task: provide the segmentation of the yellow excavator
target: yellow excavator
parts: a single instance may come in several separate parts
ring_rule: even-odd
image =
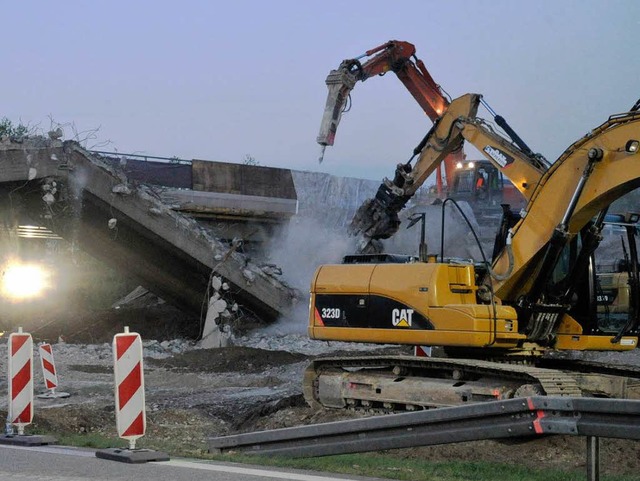
[[[437,357],[393,356],[368,356],[318,359],[307,368],[304,384],[305,397],[310,404],[336,408],[355,407],[408,410],[535,394],[566,396],[590,395],[626,398],[640,398],[640,373],[635,367],[591,363],[553,354],[565,351],[628,351],[637,348],[640,323],[640,287],[635,237],[638,215],[633,213],[618,217],[617,222],[629,235],[624,268],[615,279],[624,279],[625,307],[617,306],[615,323],[606,313],[608,302],[597,272],[596,253],[612,202],[640,186],[640,100],[627,112],[614,115],[573,144],[552,164],[531,150],[501,117],[497,116],[479,94],[467,94],[451,101],[419,144],[409,162],[398,165],[393,180],[384,179],[375,197],[363,203],[352,221],[351,232],[360,237],[361,254],[346,257],[344,264],[319,266],[311,283],[309,334],[312,339],[441,347],[445,355]],[[398,213],[449,153],[461,150],[464,141],[471,143],[517,187],[528,203],[518,214],[505,207],[502,224],[496,237],[492,259],[466,260],[446,257],[444,238],[437,254],[428,255],[424,247],[419,258],[379,253],[380,241],[393,235],[400,228]],[[477,114],[480,104],[485,105],[496,122],[507,133],[506,138]]]

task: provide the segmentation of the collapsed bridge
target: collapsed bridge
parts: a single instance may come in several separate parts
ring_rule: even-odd
[[[203,215],[223,211],[229,217],[234,212],[227,204],[216,210],[215,194],[207,197],[205,192],[173,190],[174,196],[190,197],[178,205],[191,207],[181,209],[166,203],[154,190],[144,185],[137,185],[109,161],[84,149],[76,142],[33,138],[0,144],[0,214],[6,232],[16,232],[26,216],[35,224],[70,242],[112,267],[133,277],[145,288],[180,309],[197,317],[202,315],[212,275],[221,276],[229,286],[235,300],[265,320],[272,321],[289,310],[296,294],[281,280],[253,263],[229,244],[222,242],[210,229],[206,229],[183,210],[196,209]],[[295,213],[297,205],[294,194],[278,200],[250,196],[251,210],[265,217],[285,219]],[[199,198],[202,209],[193,198]]]

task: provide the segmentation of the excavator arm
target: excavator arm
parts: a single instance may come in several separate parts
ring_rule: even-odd
[[[501,272],[511,268],[511,276],[493,284],[494,294],[505,302],[515,302],[522,297],[531,303],[539,302],[543,287],[547,284],[550,270],[555,264],[560,250],[578,234],[589,222],[618,198],[640,186],[640,159],[638,143],[640,139],[640,111],[631,112],[613,116],[600,126],[570,146],[542,177],[534,188],[524,216],[512,229],[513,266],[509,266],[510,261],[504,251],[494,263],[494,270]]]
[[[343,64],[356,74],[357,80],[362,81],[376,75],[383,75],[388,71],[393,71],[429,117],[434,120],[440,116],[447,107],[449,103],[421,60],[417,58],[415,48],[411,43],[400,41],[390,41],[363,54],[368,57],[377,54],[362,65],[358,60],[348,60]]]
[[[332,70],[327,78],[326,83],[329,91],[319,134],[316,141],[323,146],[334,146],[335,135],[351,91],[357,81],[364,81],[375,75],[383,75],[390,70],[394,72],[430,118],[434,120],[440,116],[449,104],[440,89],[426,69],[423,62],[415,57],[415,47],[408,42],[390,41],[382,45],[368,51],[356,58],[343,60],[337,70]],[[363,63],[359,60],[365,57],[373,57]]]
[[[402,82],[434,124],[427,135],[414,151],[412,159],[408,163],[398,165],[392,182],[385,178],[374,199],[367,200],[357,212],[350,226],[350,234],[358,236],[359,252],[374,252],[380,249],[378,241],[389,237],[397,231],[399,224],[398,213],[432,173],[437,170],[436,186],[439,194],[443,194],[442,179],[439,169],[444,163],[447,185],[449,189],[453,184],[456,166],[464,160],[463,145],[464,139],[473,144],[512,181],[528,201],[533,188],[547,166],[541,156],[532,152],[501,116],[495,114],[478,94],[470,94],[450,102],[427,70],[423,62],[415,56],[416,49],[410,42],[390,41],[355,58],[344,60],[336,70],[332,70],[327,79],[328,95],[317,141],[323,149],[334,144],[336,132],[351,92],[357,82],[393,71]],[[511,141],[506,140],[495,132],[488,124],[475,116],[480,102],[488,108],[494,120],[510,137]],[[418,160],[412,168],[411,161],[419,155]]]
[[[418,189],[449,154],[461,151],[464,141],[470,142],[490,161],[510,179],[528,201],[531,197],[545,170],[545,166],[538,157],[530,151],[526,153],[520,148],[498,134],[485,122],[477,117],[477,111],[482,99],[479,94],[466,94],[452,101],[441,117],[437,119],[433,127],[414,150],[414,157],[418,156],[414,166],[410,162],[398,165],[393,180],[385,179],[377,191],[375,198],[367,200],[357,211],[350,225],[350,233],[358,237],[358,249],[365,253],[375,252],[378,248],[376,240],[390,238],[397,230],[400,223],[398,214]]]
[[[326,80],[328,94],[320,130],[317,141],[322,147],[321,162],[326,146],[334,145],[335,137],[342,114],[346,108],[350,93],[358,81],[364,81],[373,76],[381,76],[389,71],[393,71],[430,119],[435,122],[449,106],[449,102],[421,60],[417,58],[415,46],[410,43],[394,40],[367,51],[357,58],[344,60],[336,70],[332,70]],[[454,166],[464,158],[462,151],[457,151],[447,160],[445,169],[447,186],[452,184]],[[441,176],[438,176],[438,190],[442,191]],[[363,64],[360,60],[365,58],[369,58]]]

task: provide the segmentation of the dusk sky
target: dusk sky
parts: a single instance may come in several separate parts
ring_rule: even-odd
[[[480,93],[496,111],[505,117],[531,148],[554,161],[566,147],[615,113],[627,111],[640,96],[640,0],[583,0],[331,1],[90,1],[26,1],[2,3],[3,36],[0,116],[49,130],[50,118],[65,126],[65,138],[73,138],[72,123],[78,132],[99,128],[98,139],[86,141],[89,148],[241,163],[248,154],[261,165],[313,171],[378,180],[392,175],[397,162],[405,161],[432,123],[393,74],[357,84],[352,94],[353,108],[344,116],[333,147],[328,148],[323,164],[318,164],[319,146],[315,143],[326,97],[325,77],[342,59],[351,58],[392,39],[411,42],[437,82],[454,98],[468,92]]]

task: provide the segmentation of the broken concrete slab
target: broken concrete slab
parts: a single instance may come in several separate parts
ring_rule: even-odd
[[[166,301],[199,317],[206,302],[212,274],[223,277],[238,303],[267,321],[274,320],[288,311],[294,301],[295,292],[277,277],[269,275],[240,253],[223,244],[191,218],[173,211],[148,187],[131,183],[124,174],[72,141],[38,139],[0,145],[0,161],[3,166],[0,176],[0,188],[14,197],[20,196],[22,206],[55,233],[76,243],[84,250],[112,266],[138,278],[143,286]],[[41,197],[50,193],[49,202]],[[45,191],[36,187],[49,186]],[[29,188],[14,188],[23,184]]]

